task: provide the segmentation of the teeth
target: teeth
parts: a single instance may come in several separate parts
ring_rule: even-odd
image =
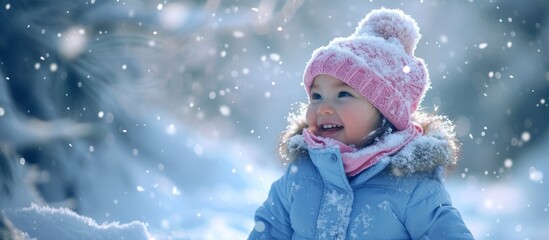
[[[322,128],[325,129],[329,129],[339,127],[338,125],[326,124],[327,125],[322,125]]]

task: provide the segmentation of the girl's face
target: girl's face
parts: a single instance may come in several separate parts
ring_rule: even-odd
[[[353,145],[357,147],[363,147],[366,136],[380,126],[381,116],[379,112],[374,106],[351,87],[339,79],[326,75],[317,75],[314,80],[310,90],[309,103],[306,114],[306,120],[309,130],[314,134],[321,137],[331,138],[348,145]]]

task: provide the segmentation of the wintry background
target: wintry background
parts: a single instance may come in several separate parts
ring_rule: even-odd
[[[447,178],[447,185],[468,226],[478,239],[549,239],[549,191],[544,175],[549,173],[549,2],[542,0],[470,0],[456,1],[434,0],[395,1],[245,0],[49,0],[0,0],[0,208],[9,224],[27,238],[47,239],[53,236],[141,239],[244,239],[252,227],[254,210],[264,201],[271,182],[282,174],[283,166],[277,161],[276,148],[277,137],[286,126],[286,116],[307,99],[301,83],[302,71],[313,50],[328,43],[333,37],[350,35],[367,12],[377,7],[400,8],[418,21],[423,37],[414,53],[428,64],[432,85],[422,105],[426,111],[437,111],[455,120],[462,147],[460,167]]]

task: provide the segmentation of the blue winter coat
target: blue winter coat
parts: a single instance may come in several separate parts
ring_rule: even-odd
[[[257,209],[255,217],[256,224],[248,239],[474,239],[458,212],[452,205],[450,197],[443,184],[440,169],[447,163],[455,164],[455,159],[445,159],[441,162],[432,158],[444,156],[447,146],[445,140],[439,134],[420,137],[395,155],[385,157],[376,164],[351,179],[346,176],[339,150],[334,148],[320,149],[308,149],[289,165],[284,175],[273,183],[267,199],[263,205]]]

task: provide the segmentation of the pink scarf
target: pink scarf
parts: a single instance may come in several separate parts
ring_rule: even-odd
[[[347,176],[354,176],[366,169],[372,166],[376,163],[384,156],[393,154],[397,152],[404,146],[416,137],[422,134],[423,130],[418,124],[413,124],[406,129],[389,134],[382,140],[366,147],[359,149],[345,144],[334,139],[320,137],[313,134],[308,129],[304,129],[303,136],[306,143],[312,148],[319,148],[334,147],[339,148],[343,161],[344,168]]]

